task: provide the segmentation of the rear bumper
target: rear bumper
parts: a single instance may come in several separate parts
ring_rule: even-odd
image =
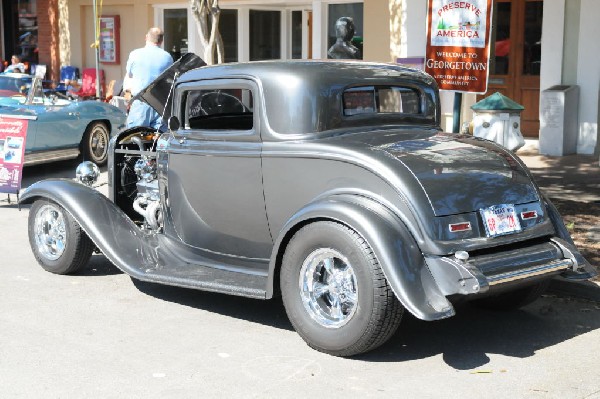
[[[481,294],[497,288],[507,288],[513,284],[522,284],[557,275],[572,279],[588,279],[598,274],[595,268],[587,262],[573,245],[559,238],[553,238],[548,241],[524,247],[503,250],[482,254],[475,254],[466,261],[462,261],[453,256],[440,257],[436,256],[426,256],[426,263],[429,270],[440,290],[446,296],[459,294],[464,295]]]
[[[570,269],[574,266],[573,261],[569,259],[565,259],[563,260],[558,260],[550,262],[549,263],[518,270],[487,276],[489,286],[493,286],[499,284],[504,284],[525,279],[551,274],[564,271]]]

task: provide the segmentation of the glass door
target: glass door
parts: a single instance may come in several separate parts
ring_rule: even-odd
[[[261,10],[250,10],[249,21],[249,36],[250,40],[249,44],[250,56],[250,61],[277,59],[281,59],[281,11]]]
[[[525,136],[534,137],[539,137],[539,103],[541,52],[541,37],[543,13],[543,0],[495,0],[494,5],[490,55],[490,71],[487,96],[499,92],[526,107],[521,116],[521,131]]]
[[[163,45],[164,50],[170,53],[175,61],[179,59],[183,55],[188,52],[188,26],[187,9],[165,9],[163,13],[164,47]]]

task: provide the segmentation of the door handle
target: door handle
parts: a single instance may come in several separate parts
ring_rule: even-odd
[[[70,116],[74,116],[79,117],[80,113],[78,112],[69,112],[68,115]]]

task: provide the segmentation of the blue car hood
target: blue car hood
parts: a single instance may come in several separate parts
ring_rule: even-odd
[[[13,100],[12,101],[14,105],[7,105],[10,99],[4,99],[7,101],[0,101],[0,116],[22,116],[29,119],[34,118],[38,115],[34,110],[24,107],[20,104]]]
[[[537,188],[522,163],[515,155],[491,142],[484,141],[468,136],[460,136],[440,133],[424,138],[416,138],[390,143],[382,143],[376,147],[390,155],[403,164],[418,181],[431,205],[436,216],[443,216],[470,212],[496,204],[521,204],[539,200]]]

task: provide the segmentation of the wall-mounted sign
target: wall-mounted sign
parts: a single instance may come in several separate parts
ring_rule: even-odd
[[[12,194],[16,194],[20,191],[25,150],[25,145],[28,123],[27,119],[10,118],[0,116],[0,192]]]
[[[120,20],[119,16],[102,16],[100,19],[99,60],[105,64],[120,64]]]
[[[492,0],[474,0],[464,1],[442,0],[428,0],[427,37],[427,44],[425,66],[425,71],[434,77],[440,89],[461,92],[486,93],[487,89],[489,50],[490,24],[492,11]]]

